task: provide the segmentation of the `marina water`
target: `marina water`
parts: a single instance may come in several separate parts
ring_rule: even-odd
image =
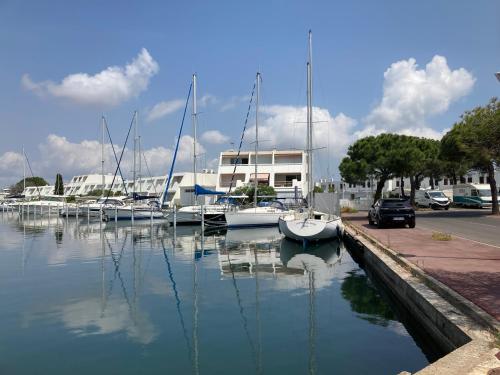
[[[69,220],[54,217],[19,219],[16,214],[0,216],[0,374],[82,374],[95,373],[118,374],[199,374],[305,374],[387,374],[418,370],[426,365],[432,355],[407,332],[412,328],[402,323],[397,308],[354,261],[342,243],[330,242],[304,253],[301,246],[282,239],[276,228],[243,230],[201,235],[199,227],[177,227],[176,231],[162,223],[105,223]]]

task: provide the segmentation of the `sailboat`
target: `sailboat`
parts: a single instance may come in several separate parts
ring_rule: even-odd
[[[308,189],[309,199],[307,199],[308,205],[306,212],[294,212],[293,214],[285,215],[279,218],[279,230],[288,238],[302,242],[304,247],[310,242],[326,240],[332,239],[340,236],[342,232],[342,223],[340,217],[326,213],[314,211],[314,194],[313,171],[313,137],[312,124],[313,120],[312,93],[312,32],[309,30],[308,46],[309,54],[307,65],[307,141],[306,152],[308,164]]]
[[[255,158],[254,163],[255,167],[254,176],[254,204],[252,208],[240,209],[228,210],[225,214],[226,223],[228,228],[254,227],[273,226],[278,225],[278,220],[281,215],[294,213],[292,211],[288,211],[281,202],[274,202],[261,206],[258,205],[257,197],[258,187],[258,153],[259,149],[258,126],[258,120],[260,96],[260,90],[261,76],[259,72],[257,72],[256,79],[256,97],[255,140]]]
[[[202,218],[202,209],[205,220],[216,221],[222,221],[224,218],[224,213],[229,205],[225,204],[216,204],[202,205],[198,203],[198,195],[221,195],[225,193],[221,192],[210,191],[197,184],[197,152],[196,154],[197,141],[197,75],[193,73],[192,80],[193,95],[192,104],[193,141],[193,192],[194,204],[189,206],[185,206],[178,209],[175,213],[171,209],[166,216],[171,225],[175,220],[176,224],[195,225],[201,224]]]
[[[133,200],[128,204],[124,201],[125,204],[121,205],[116,202],[112,202],[108,197],[101,203],[97,203],[103,205],[102,209],[104,216],[104,220],[108,221],[113,219],[120,220],[163,219],[163,214],[154,200],[147,203],[136,203],[137,196],[136,187],[137,177],[139,177],[139,182],[141,177],[137,175],[137,164],[139,164],[139,175],[141,170],[140,147],[140,138],[138,135],[138,114],[136,110],[134,113],[134,146],[133,169]],[[139,144],[139,160],[137,160],[137,147]],[[104,176],[103,178],[103,187],[104,185]]]

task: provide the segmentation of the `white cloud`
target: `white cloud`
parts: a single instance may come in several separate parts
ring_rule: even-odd
[[[129,338],[142,344],[149,344],[154,341],[157,335],[156,330],[148,314],[140,309],[132,313],[129,305],[123,301],[115,299],[108,300],[104,310],[101,299],[95,298],[90,298],[68,304],[64,306],[60,307],[60,317],[66,328],[78,336],[101,335],[108,335],[114,333],[125,332]]]
[[[206,107],[210,105],[217,104],[219,100],[218,101],[217,97],[211,94],[206,94],[199,98],[198,100],[198,104],[202,107]]]
[[[272,106],[264,106],[261,111],[262,115],[259,126],[259,138],[262,142],[261,146],[267,148],[271,147],[304,149],[306,137],[306,107],[300,107],[276,105]],[[356,121],[342,113],[336,116],[332,116],[328,110],[323,108],[313,107],[313,125],[314,135],[313,148],[319,148],[324,147],[328,148],[330,154],[338,156],[344,152],[352,137],[350,134],[351,130],[355,125]],[[247,130],[245,137],[245,143],[254,142],[255,125]]]
[[[234,108],[238,105],[244,103],[248,103],[250,99],[250,95],[245,95],[243,96],[234,96],[224,101],[221,106],[220,109],[221,112],[224,112]]]
[[[383,96],[380,102],[364,120],[365,128],[357,133],[357,137],[386,132],[392,132],[437,138],[441,137],[442,133],[431,128],[427,123],[427,118],[446,112],[452,103],[467,95],[471,90],[475,82],[473,75],[463,68],[451,70],[448,65],[445,57],[437,55],[426,65],[425,69],[419,69],[415,59],[402,60],[394,63],[384,72]]]
[[[213,144],[223,144],[228,142],[230,138],[219,131],[217,130],[211,130],[204,132],[201,137],[201,139],[205,142]]]
[[[19,168],[22,168],[23,164],[23,157],[22,153],[18,153],[10,151],[8,151],[1,155],[0,156],[0,171],[8,171],[19,170]]]
[[[335,170],[340,158],[344,155],[347,146],[353,141],[352,130],[356,124],[356,120],[341,113],[333,117],[327,109],[318,107],[313,107],[313,127],[314,135],[313,146],[316,150],[314,167],[317,176],[329,174]],[[288,148],[303,150],[306,146],[306,107],[275,105],[262,107],[259,123],[259,132],[260,148],[265,149],[284,149]],[[254,148],[251,144],[255,139],[255,125],[245,131],[245,149]]]
[[[23,157],[22,153],[18,153],[10,151],[8,151],[0,155],[0,187],[9,186],[15,183],[23,178]],[[29,171],[30,170],[26,169],[27,176],[29,177]]]
[[[158,64],[144,47],[135,59],[124,67],[116,66],[112,66],[94,75],[90,75],[86,73],[77,73],[66,76],[59,84],[52,81],[34,82],[31,80],[28,74],[23,75],[21,81],[23,86],[27,89],[39,95],[44,96],[49,95],[54,97],[67,99],[78,104],[106,106],[115,106],[133,97],[137,96],[143,91],[147,89],[150,79],[158,72],[159,68]]]
[[[32,158],[31,163],[34,174],[52,180],[56,173],[61,173],[66,181],[74,175],[92,173],[100,173],[101,163],[101,143],[95,140],[84,140],[80,142],[71,142],[65,137],[51,134],[38,147],[42,157],[36,159]],[[153,175],[165,175],[169,170],[175,144],[171,144],[171,148],[161,146],[143,150],[149,168]],[[10,151],[0,155],[0,182],[4,184],[11,184],[22,178],[22,155]],[[193,138],[188,135],[183,135],[180,140],[176,166],[176,172],[191,167],[193,148]],[[105,173],[115,173],[116,164],[111,145],[106,143],[104,147],[105,159]],[[133,151],[127,148],[122,159],[121,168],[125,178],[129,178],[133,167]],[[202,154],[206,152],[204,146],[197,143],[197,153]],[[142,175],[148,174],[143,157],[142,162]],[[115,145],[118,158],[122,147]]]
[[[168,101],[164,101],[160,102],[153,106],[153,108],[147,112],[146,121],[150,122],[161,118],[167,115],[175,112],[184,107],[185,103],[184,101],[179,99]]]

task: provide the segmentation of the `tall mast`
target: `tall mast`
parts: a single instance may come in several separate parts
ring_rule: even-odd
[[[137,109],[134,113],[134,147],[133,166],[133,193],[137,192],[136,191],[136,166],[137,160],[136,161],[137,142],[137,131],[138,133],[137,124]]]
[[[308,42],[308,52],[307,75],[307,139],[308,143],[307,148],[308,172],[308,194],[309,192],[308,207],[310,209],[314,209],[314,197],[313,190],[314,192],[313,169],[313,125],[312,92],[312,33],[309,29]]]
[[[197,153],[196,149],[197,137],[197,77],[194,73],[192,77],[193,91],[192,117],[193,129],[193,186],[194,204],[197,205],[198,201],[197,196],[194,191],[197,183]]]
[[[139,191],[139,195],[142,191],[142,156],[141,141],[141,137],[139,133],[138,134],[138,139],[137,137],[138,147],[138,179]],[[138,119],[137,117],[136,122],[138,125]]]
[[[261,80],[259,71],[256,75],[256,108],[255,131],[255,144],[254,177],[254,207],[257,208],[257,202],[258,180],[258,155],[259,145],[258,140],[259,142],[258,133],[258,115],[259,111],[260,93],[260,82]]]
[[[101,191],[101,197],[104,197],[105,182],[104,169],[104,149],[105,129],[105,122],[104,115],[102,115],[101,120],[101,182],[102,186]]]
[[[23,160],[23,193],[26,188],[26,159],[24,146],[24,144],[22,148]]]

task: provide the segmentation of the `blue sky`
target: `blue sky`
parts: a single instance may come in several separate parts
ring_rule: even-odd
[[[106,114],[115,142],[122,144],[133,110],[139,110],[143,147],[155,173],[165,173],[181,117],[181,109],[151,121],[146,121],[151,110],[157,103],[184,100],[192,73],[197,72],[199,80],[199,97],[205,96],[206,105],[200,108],[200,133],[218,130],[200,141],[204,150],[203,163],[212,166],[219,152],[239,140],[251,87],[257,70],[262,72],[263,136],[269,139],[265,148],[301,146],[301,109],[305,104],[305,64],[307,56],[307,30],[313,29],[314,78],[314,105],[318,107],[318,121],[329,121],[317,137],[319,146],[326,147],[316,167],[317,176],[325,175],[327,164],[333,174],[347,145],[360,136],[385,131],[393,131],[438,136],[455,121],[464,110],[486,103],[490,97],[500,95],[500,85],[492,74],[500,69],[499,1],[389,1],[311,2],[289,1],[220,1],[152,2],[44,1],[18,2],[0,1],[0,44],[3,57],[0,72],[0,183],[5,184],[18,180],[19,150],[24,143],[36,172],[51,178],[60,170],[66,175],[96,170],[98,164],[92,154],[93,146],[81,142],[97,140],[100,114]],[[85,100],[84,95],[58,86],[65,77],[84,72],[90,77],[110,67],[124,67],[136,60],[144,47],[158,69],[131,83],[131,88],[112,104],[107,97]],[[185,138],[185,157],[181,159],[180,168],[188,168],[189,141]],[[111,91],[117,84],[109,81]]]

